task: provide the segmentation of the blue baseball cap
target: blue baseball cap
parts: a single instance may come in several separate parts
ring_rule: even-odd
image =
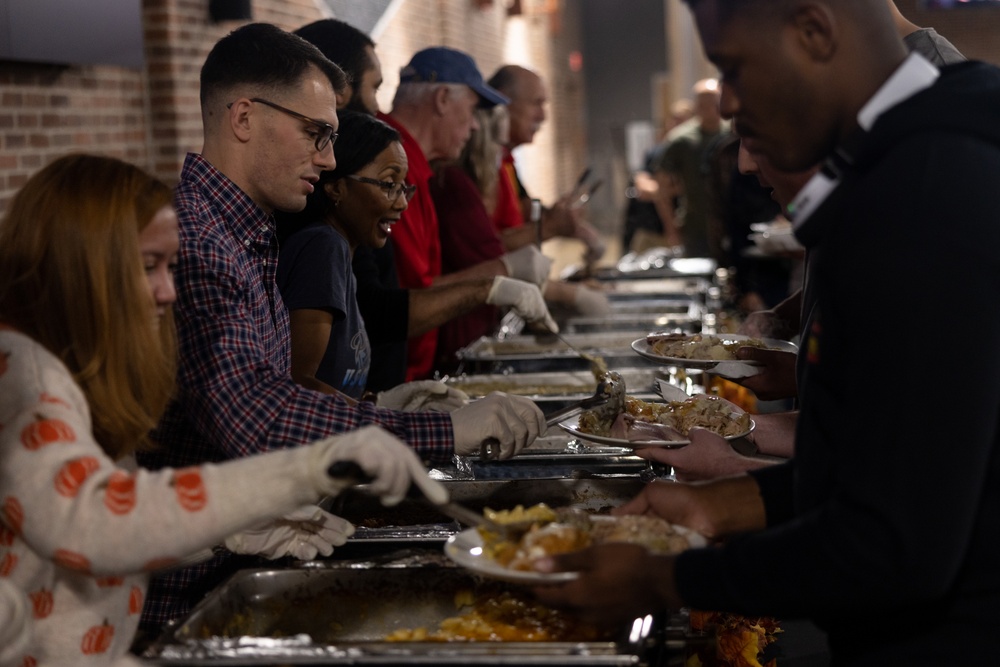
[[[431,47],[417,52],[400,72],[400,83],[454,83],[466,85],[478,94],[486,106],[509,103],[509,99],[498,91],[486,84],[473,59],[466,53],[446,47]]]

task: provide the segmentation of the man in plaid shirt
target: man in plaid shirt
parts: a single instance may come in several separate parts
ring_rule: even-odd
[[[176,271],[179,356],[177,396],[155,432],[158,449],[141,455],[141,463],[149,468],[176,467],[240,457],[277,448],[292,447],[369,424],[378,424],[410,444],[428,465],[449,462],[453,453],[476,454],[485,438],[497,438],[502,457],[513,456],[545,429],[544,417],[531,400],[497,393],[448,413],[440,412],[398,412],[304,389],[290,375],[289,317],[275,284],[278,253],[273,210],[301,211],[321,172],[335,167],[333,148],[337,130],[336,95],[347,86],[343,72],[306,41],[268,24],[249,24],[222,38],[209,55],[201,72],[201,99],[205,138],[203,153],[187,155],[175,197],[181,240],[180,260]],[[223,553],[207,563],[169,573],[152,581],[143,615],[143,628],[154,633],[166,622],[189,612],[191,605],[240,565],[231,554]]]

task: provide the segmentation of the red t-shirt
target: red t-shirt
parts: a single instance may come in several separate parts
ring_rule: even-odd
[[[443,274],[450,274],[500,257],[506,252],[483,203],[481,194],[474,182],[459,166],[447,166],[430,181],[430,188],[439,221]],[[448,373],[456,372],[455,352],[481,336],[491,334],[499,323],[499,311],[495,307],[484,305],[443,325],[439,331],[437,355],[439,369]]]
[[[496,229],[501,232],[506,229],[518,227],[524,224],[524,218],[520,198],[520,189],[513,157],[509,150],[505,149],[499,175],[497,191],[497,203],[491,219]]]
[[[441,251],[438,222],[428,184],[433,172],[419,144],[405,128],[390,116],[381,113],[378,117],[399,131],[409,167],[406,182],[418,188],[398,222],[393,225],[391,233],[395,251],[395,258],[400,286],[409,289],[429,288],[435,278],[441,275]],[[430,377],[433,366],[438,334],[437,328],[422,335],[409,338],[406,382]]]

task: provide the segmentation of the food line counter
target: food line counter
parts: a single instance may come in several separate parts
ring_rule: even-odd
[[[499,594],[516,586],[482,579],[449,562],[442,554],[443,541],[462,527],[417,499],[388,510],[362,490],[352,489],[325,504],[327,509],[356,523],[357,533],[329,559],[282,568],[243,571],[211,593],[185,621],[169,628],[144,656],[166,665],[370,664],[681,665],[690,650],[711,640],[689,632],[684,617],[640,619],[607,637],[573,636],[543,642],[393,642],[386,638],[400,629],[433,628],[457,612],[456,599]],[[453,499],[474,508],[508,509],[540,503],[604,512],[636,495],[650,472],[649,465],[628,449],[582,444],[555,426],[517,458],[503,463],[460,459],[431,473],[449,487]],[[660,274],[658,278],[609,281],[611,312],[601,323],[585,318],[563,322],[563,337],[577,349],[599,356],[624,376],[628,393],[651,401],[657,379],[684,385],[699,379],[643,359],[629,348],[633,340],[662,327],[698,332],[714,306],[710,290],[717,285],[709,276]],[[546,414],[593,394],[596,383],[588,362],[554,336],[533,336],[508,319],[497,335],[477,340],[460,352],[463,373],[446,381],[476,398],[496,389],[532,397]]]

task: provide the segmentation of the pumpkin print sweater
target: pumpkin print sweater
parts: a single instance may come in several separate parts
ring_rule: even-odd
[[[0,329],[0,576],[21,590],[30,602],[35,637],[21,656],[5,657],[4,667],[67,665],[83,666],[131,663],[127,653],[136,630],[150,572],[173,565],[200,550],[222,542],[229,535],[317,500],[306,480],[306,448],[283,450],[221,464],[151,472],[111,461],[93,438],[89,411],[84,395],[62,362],[30,338],[10,329]]]

